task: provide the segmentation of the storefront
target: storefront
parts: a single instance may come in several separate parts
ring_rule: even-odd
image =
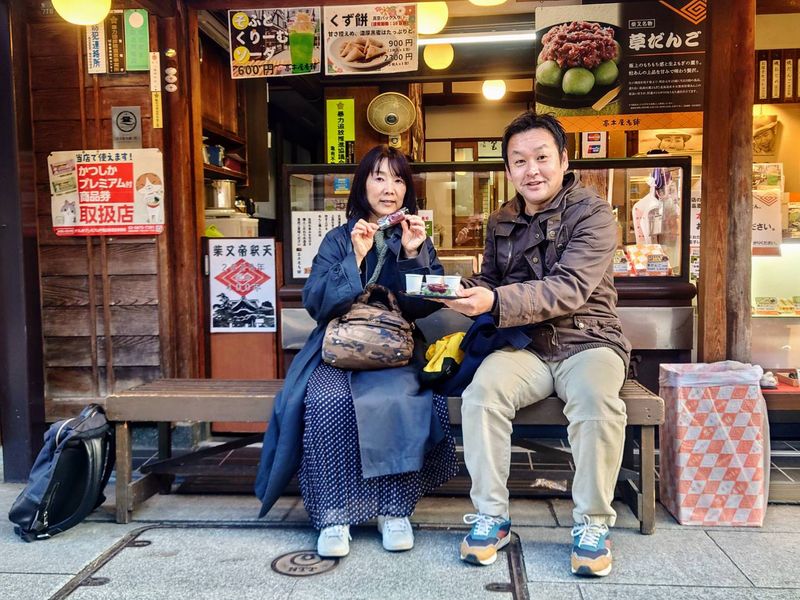
[[[113,392],[160,377],[271,378],[282,376],[287,358],[280,345],[280,310],[300,306],[300,291],[314,240],[300,241],[303,228],[338,213],[346,196],[351,168],[333,163],[350,163],[375,143],[396,142],[414,157],[420,195],[447,268],[460,274],[478,268],[487,213],[509,196],[497,145],[505,122],[543,97],[534,82],[533,42],[462,44],[451,66],[440,70],[427,66],[420,51],[416,70],[335,74],[337,63],[323,65],[322,74],[232,79],[226,3],[202,1],[137,3],[149,28],[145,65],[116,74],[111,60],[99,74],[85,29],[65,22],[47,6],[22,0],[8,3],[14,45],[3,66],[15,88],[14,103],[4,107],[4,121],[16,125],[17,146],[13,158],[14,204],[22,210],[5,216],[22,236],[2,239],[19,257],[18,272],[3,274],[10,322],[27,324],[25,331],[6,333],[8,353],[27,335],[27,364],[8,363],[23,377],[3,400],[4,449],[36,447],[43,424]],[[735,198],[738,187],[729,182],[720,187],[719,160],[731,167],[752,151],[739,145],[711,153],[707,146],[720,140],[719,116],[709,111],[733,76],[706,72],[705,100],[689,133],[669,120],[662,127],[598,128],[608,162],[591,163],[596,140],[585,139],[583,159],[575,163],[620,212],[619,286],[623,311],[629,309],[631,328],[640,324],[643,376],[653,382],[655,363],[696,359],[744,358],[736,343],[750,344],[748,322],[744,339],[724,325],[751,299],[735,297],[740,281],[720,275],[729,260],[742,267],[740,249],[725,242],[728,228],[752,213],[738,201],[736,210],[703,208],[703,225],[716,235],[700,243],[692,234],[701,173],[703,190]],[[158,149],[163,157],[163,228],[155,235],[59,235],[58,228],[70,225],[69,207],[54,205],[50,153],[114,147],[115,115],[127,108],[138,107],[139,147]],[[215,253],[215,229],[233,246],[253,247],[243,256],[266,276],[273,293],[254,301],[220,296],[204,266]],[[775,350],[790,345],[800,317],[786,313],[753,321],[753,360],[769,367],[798,366],[797,350]],[[800,167],[789,142],[798,121],[793,102],[756,106],[758,116],[777,115],[776,124],[763,131],[778,134],[765,161],[783,163],[784,192],[796,191]],[[500,32],[534,31],[534,2],[494,12],[491,18],[453,2],[449,27],[485,31],[490,20]],[[782,257],[758,257],[754,266],[753,306],[764,296],[786,300],[800,294],[782,274],[778,290],[769,279],[779,261],[791,270],[793,246],[779,243]],[[411,100],[413,124],[401,131],[380,129],[368,114],[372,99],[387,92]],[[657,232],[642,233],[634,227],[634,206],[646,198],[656,173],[670,194]],[[780,31],[795,31],[791,15],[758,15],[755,40],[778,40]],[[699,298],[699,325],[692,324],[692,263],[713,274]],[[732,42],[709,30],[705,47],[709,60],[731,54]],[[490,102],[480,92],[483,79],[504,79],[507,89],[504,100]],[[752,141],[750,124],[726,117],[727,134]],[[30,466],[31,450],[20,461],[6,460],[6,478],[22,476]],[[671,144],[669,156],[626,158],[646,153],[648,143]],[[752,15],[723,15],[718,2],[708,2],[710,17],[752,21]],[[613,103],[614,80],[608,90],[594,89],[595,102]],[[570,157],[581,157],[581,129],[574,130]],[[348,127],[331,127],[341,102]],[[753,65],[753,45],[735,49]],[[237,3],[242,11],[265,8],[262,2]],[[786,235],[790,238],[790,204],[785,204]],[[782,13],[778,2],[767,2],[763,9]]]

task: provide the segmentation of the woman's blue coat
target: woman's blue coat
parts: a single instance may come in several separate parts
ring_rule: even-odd
[[[265,434],[255,487],[256,494],[262,503],[261,517],[271,508],[299,467],[302,453],[304,401],[309,377],[321,362],[321,348],[326,326],[330,320],[347,312],[364,287],[361,273],[357,267],[350,234],[355,222],[352,218],[348,223],[331,230],[325,237],[313,262],[311,274],[303,289],[303,304],[317,324],[305,345],[291,362],[283,389],[276,397],[272,416]],[[417,376],[420,366],[413,363],[406,367],[382,370],[350,372],[350,379],[359,431],[363,476],[369,477],[421,469],[424,452],[445,435],[432,409],[432,391],[419,389]],[[386,240],[389,250],[377,282],[395,291],[405,290],[405,273],[444,273],[429,237],[414,259],[401,259],[400,226],[390,229]],[[404,315],[411,321],[425,316],[440,308],[441,304],[399,294],[398,299]],[[374,247],[365,259],[367,276],[373,272],[377,259]],[[398,401],[386,403],[389,397]]]

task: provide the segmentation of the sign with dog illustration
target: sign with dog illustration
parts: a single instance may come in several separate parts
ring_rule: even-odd
[[[162,153],[157,148],[66,151],[54,152],[48,156],[48,171],[50,186],[53,229],[58,236],[114,235],[141,235],[160,234],[164,227],[164,182]]]

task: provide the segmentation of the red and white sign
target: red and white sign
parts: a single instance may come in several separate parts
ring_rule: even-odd
[[[226,332],[276,332],[275,241],[271,238],[209,238],[209,287],[211,303],[210,310],[211,319],[210,328],[211,333]]]
[[[159,149],[147,149],[63,151],[51,153],[48,158],[48,170],[51,192],[52,227],[58,236],[113,235],[145,235],[162,233],[164,226],[164,183],[162,154]]]

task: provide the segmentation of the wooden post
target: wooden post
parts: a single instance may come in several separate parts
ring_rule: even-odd
[[[710,0],[708,4],[708,34],[705,73],[703,169],[702,173],[701,246],[699,293],[698,360],[704,362],[731,359],[749,362],[751,346],[751,310],[750,306],[752,215],[751,183],[752,177],[752,115],[754,76],[753,60],[754,50],[755,0],[740,0],[733,11],[728,1]]]
[[[200,141],[193,138],[194,131],[199,131],[199,127],[194,127],[192,110],[190,98],[194,89],[191,82],[194,66],[189,61],[191,55],[187,48],[196,42],[196,34],[191,36],[189,18],[183,9],[179,2],[175,16],[159,19],[158,37],[162,48],[161,68],[174,67],[178,70],[178,91],[162,91],[165,116],[165,167],[171,175],[168,181],[171,202],[167,204],[168,210],[167,220],[171,236],[171,253],[169,259],[172,267],[171,280],[173,286],[171,304],[174,315],[174,374],[179,377],[198,377],[205,361],[202,340],[203,325],[198,306],[202,281],[198,224],[202,215],[203,205],[195,202],[195,176],[197,165],[194,160],[193,146]]]

